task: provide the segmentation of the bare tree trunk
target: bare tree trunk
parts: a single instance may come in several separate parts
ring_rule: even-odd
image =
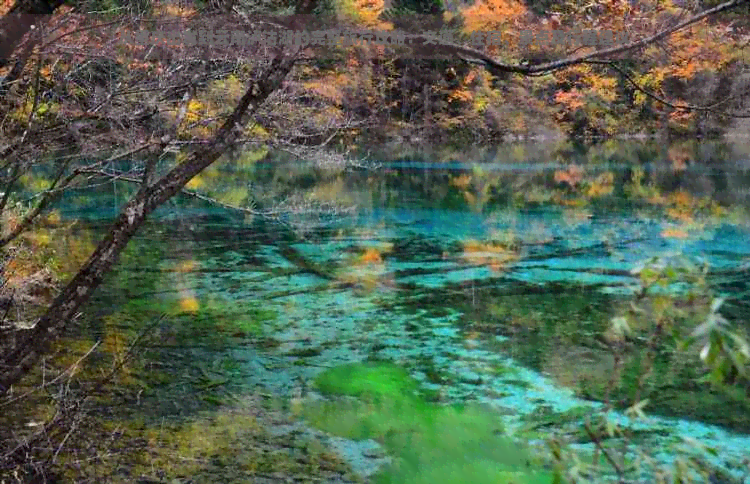
[[[24,0],[16,3],[0,20],[0,67],[7,65],[11,56],[24,36],[30,31],[35,24],[46,21],[53,12],[63,4],[63,0]]]
[[[105,239],[101,241],[93,254],[47,310],[34,327],[18,338],[13,350],[3,356],[0,365],[0,394],[5,393],[27,373],[48,349],[49,344],[76,315],[80,307],[87,301],[94,290],[98,287],[107,271],[115,264],[121,252],[146,219],[149,214],[177,193],[195,176],[214,162],[232,146],[240,134],[240,129],[267,98],[280,87],[295,63],[294,57],[279,54],[257,81],[249,86],[231,115],[208,144],[195,152],[187,159],[146,189],[138,192],[124,207]]]
[[[0,67],[4,67],[12,61],[11,57],[18,47],[22,40],[35,26],[39,26],[48,22],[55,10],[63,4],[65,0],[22,0],[16,2],[7,13],[0,18]],[[31,38],[15,62],[13,69],[4,78],[0,78],[0,99],[6,98],[9,84],[19,79],[36,42],[38,42],[40,38]]]

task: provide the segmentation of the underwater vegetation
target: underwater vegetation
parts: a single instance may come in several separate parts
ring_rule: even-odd
[[[320,375],[315,382],[315,387],[333,400],[310,405],[303,413],[312,425],[335,435],[352,439],[373,439],[382,444],[394,460],[388,467],[374,478],[376,483],[432,484],[461,482],[468,484],[501,483],[516,484],[547,483],[556,482],[552,472],[539,470],[541,463],[525,448],[505,435],[497,414],[488,409],[473,405],[443,406],[428,402],[418,388],[418,384],[404,369],[389,363],[368,362],[341,366],[328,370]]]

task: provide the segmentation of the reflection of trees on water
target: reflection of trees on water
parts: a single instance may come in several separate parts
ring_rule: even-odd
[[[638,223],[620,224],[631,204],[643,207],[646,196],[636,199],[624,189],[638,168],[643,172],[642,184],[663,197],[680,191],[691,194],[691,200],[705,199],[748,206],[750,172],[732,157],[742,153],[726,144],[695,144],[679,150],[648,144],[620,144],[582,149],[568,146],[555,150],[513,146],[486,149],[478,161],[422,162],[416,154],[401,157],[402,161],[376,161],[358,158],[356,163],[342,163],[340,154],[304,162],[299,153],[273,152],[257,163],[226,163],[214,174],[209,172],[195,191],[205,195],[205,200],[185,197],[174,203],[183,208],[195,208],[170,215],[172,242],[221,236],[222,243],[215,253],[236,248],[246,252],[262,245],[282,247],[293,265],[302,271],[330,275],[331,267],[320,268],[290,246],[297,243],[324,242],[335,231],[347,232],[362,222],[361,216],[385,210],[420,208],[446,210],[439,220],[426,220],[420,230],[428,230],[431,224],[448,222],[452,216],[460,226],[468,216],[466,209],[473,209],[485,234],[453,234],[459,238],[476,239],[479,248],[497,243],[519,257],[501,264],[506,276],[523,269],[524,264],[534,263],[537,268],[544,268],[545,261],[591,259],[586,267],[552,269],[569,281],[585,275],[627,277],[626,270],[605,267],[598,263],[617,252],[639,250],[636,246],[648,237]],[[383,275],[395,280],[412,275],[437,276],[496,263],[498,247],[488,247],[489,256],[461,257],[466,247],[451,246],[442,240],[445,234],[434,234],[438,239],[397,236],[372,224],[388,223],[377,214],[369,226],[374,232],[371,239],[392,242],[391,260],[439,262],[443,265]],[[542,194],[557,191],[586,202],[583,206],[561,207],[563,217],[535,222],[514,197],[527,194],[534,190]],[[602,173],[612,173],[613,192],[604,198],[586,200],[586,196],[556,182],[555,171],[574,162],[591,183]],[[714,269],[710,274],[718,288],[735,294],[726,307],[738,315],[748,314],[742,300],[750,285],[748,270],[742,267]],[[211,196],[221,202],[227,194],[239,201],[238,210],[227,210],[231,204],[213,205],[214,215],[199,215],[200,211],[212,206]],[[615,229],[605,242],[588,229],[605,222]],[[646,204],[653,219],[644,223],[659,223],[664,206]],[[513,166],[501,163],[515,158],[533,157]],[[719,250],[709,239],[701,247]],[[568,238],[570,234],[578,234],[574,245]],[[723,237],[722,232],[706,236]],[[610,222],[597,220],[604,215]],[[225,217],[232,219],[229,228]]]
[[[567,145],[521,144],[472,149],[436,151],[426,147],[399,152],[395,149],[386,150],[383,154],[369,152],[363,157],[368,161],[376,160],[379,165],[357,164],[323,163],[319,160],[304,164],[299,158],[283,153],[271,154],[263,170],[265,182],[273,181],[281,191],[286,192],[319,183],[325,178],[344,177],[347,187],[370,190],[376,202],[388,203],[424,201],[443,207],[458,207],[486,195],[487,201],[480,209],[510,202],[515,194],[533,189],[553,189],[558,186],[552,175],[557,170],[574,164],[582,167],[589,176],[593,177],[604,172],[614,172],[614,187],[622,187],[632,179],[632,169],[641,167],[645,175],[643,182],[666,194],[682,190],[696,197],[708,197],[720,203],[750,206],[750,165],[742,160],[750,159],[750,151],[742,145],[723,143],[688,143],[684,146],[619,141],[587,147]],[[456,179],[467,173],[471,178],[466,187],[467,196],[462,196],[449,188]]]

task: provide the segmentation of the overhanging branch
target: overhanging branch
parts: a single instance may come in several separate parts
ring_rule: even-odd
[[[739,119],[750,119],[750,113],[733,113],[724,111],[715,107],[728,101],[728,98],[708,106],[704,106],[689,104],[676,104],[669,101],[647,89],[642,86],[622,68],[613,61],[603,61],[601,62],[591,62],[597,64],[603,64],[612,68],[636,90],[653,100],[666,106],[679,111],[698,112],[706,112]]]
[[[551,62],[533,65],[515,64],[501,62],[485,52],[480,50],[458,44],[447,42],[428,36],[413,36],[414,43],[442,53],[452,54],[461,59],[470,62],[483,64],[487,70],[494,74],[501,73],[513,73],[525,75],[537,75],[547,73],[596,59],[611,58],[624,53],[635,51],[664,39],[676,32],[711,16],[746,4],[750,4],[750,0],[730,0],[686,19],[672,26],[659,31],[650,36],[631,42],[611,47],[577,55]]]

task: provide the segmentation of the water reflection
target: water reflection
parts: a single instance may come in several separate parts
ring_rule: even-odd
[[[747,317],[749,234],[746,210],[750,174],[741,148],[704,144],[662,148],[652,145],[622,144],[591,148],[585,155],[571,150],[546,151],[538,146],[505,147],[472,160],[460,155],[413,154],[394,161],[378,157],[371,168],[307,165],[279,154],[256,164],[219,165],[193,185],[225,205],[219,206],[186,195],[160,211],[128,250],[123,263],[96,298],[99,309],[137,324],[164,311],[178,323],[160,329],[165,346],[152,356],[169,359],[175,373],[188,361],[218,351],[233,361],[231,381],[239,391],[262,391],[289,397],[327,368],[374,358],[404,365],[439,402],[479,401],[504,410],[503,423],[519,432],[538,431],[540,415],[555,415],[559,422],[604,397],[604,381],[616,363],[600,341],[611,319],[627,309],[640,284],[631,270],[645,259],[658,256],[683,258],[710,265],[710,289],[728,297],[725,315],[740,323]],[[750,432],[749,408],[743,393],[718,395],[693,381],[701,364],[694,354],[692,361],[661,361],[645,396],[652,401],[648,411],[685,420],[660,419],[643,444],[659,449],[673,434],[708,439],[726,460],[738,460],[750,440],[699,423]],[[111,217],[112,191],[69,197],[64,215],[103,222]],[[637,369],[637,351],[623,368],[625,385],[612,391],[625,402],[632,395],[626,384]],[[226,205],[278,214],[272,218],[254,217]],[[211,332],[231,336],[199,349]],[[223,310],[232,315],[213,327]],[[634,429],[640,425],[619,417]]]

